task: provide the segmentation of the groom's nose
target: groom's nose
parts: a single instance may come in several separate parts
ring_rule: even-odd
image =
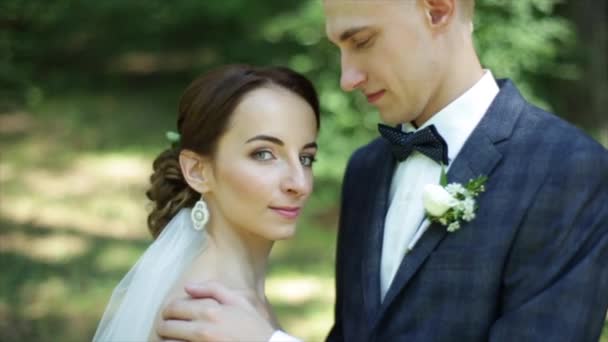
[[[347,92],[353,91],[361,86],[366,80],[366,75],[357,64],[352,61],[350,57],[345,54],[341,54],[341,74],[340,85],[343,90]]]

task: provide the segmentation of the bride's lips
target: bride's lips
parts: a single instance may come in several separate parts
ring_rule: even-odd
[[[368,102],[373,103],[377,101],[384,95],[385,91],[386,90],[382,90],[372,93],[367,93],[365,94],[367,98]]]
[[[290,219],[294,219],[298,217],[300,213],[301,209],[300,207],[268,207],[271,209],[276,212],[280,215],[286,218]]]

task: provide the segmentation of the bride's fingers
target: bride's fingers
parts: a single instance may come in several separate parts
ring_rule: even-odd
[[[191,321],[169,320],[158,323],[156,332],[160,338],[164,341],[217,341],[217,335],[213,330],[212,326],[199,321]]]
[[[169,302],[163,309],[161,313],[162,320],[181,320],[186,321],[204,318],[212,320],[217,314],[219,307],[219,303],[215,300],[210,298],[202,299],[189,299],[176,299]]]

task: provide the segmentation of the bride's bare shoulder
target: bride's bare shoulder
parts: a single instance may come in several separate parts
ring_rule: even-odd
[[[176,282],[168,292],[158,310],[155,317],[149,340],[156,342],[161,340],[157,333],[158,328],[164,317],[164,315],[172,315],[171,311],[175,310],[175,304],[190,299],[190,296],[185,291],[185,285],[189,283],[195,283],[210,280],[210,271],[206,272],[203,270],[209,270],[211,267],[189,267]]]
[[[167,306],[172,303],[175,303],[181,300],[185,300],[189,297],[184,290],[184,286],[179,281],[169,292],[165,297],[157,312],[151,332],[149,339],[148,341],[157,342],[163,341],[157,333],[158,327],[161,322],[166,314],[170,314],[167,309]]]

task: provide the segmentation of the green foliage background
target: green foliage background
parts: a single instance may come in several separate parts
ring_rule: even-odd
[[[71,0],[45,1],[1,0],[0,7],[0,273],[0,340],[74,341],[90,338],[111,289],[150,241],[145,232],[145,202],[143,196],[152,158],[165,146],[164,131],[174,128],[177,99],[191,79],[213,66],[227,63],[284,64],[306,74],[313,80],[321,96],[323,114],[319,156],[315,171],[316,189],[296,240],[279,244],[273,253],[269,293],[287,330],[311,340],[322,339],[331,321],[334,242],[340,179],[351,151],[376,136],[377,116],[359,95],[345,94],[339,88],[339,52],[324,38],[323,15],[320,0],[212,1],[188,0],[165,1]],[[483,64],[497,76],[513,78],[527,98],[577,124],[603,144],[608,146],[608,120],[601,104],[606,104],[606,68],[593,61],[606,60],[606,26],[598,22],[597,38],[582,34],[581,5],[555,0],[478,0],[475,28],[475,41]],[[288,287],[311,295],[300,297],[284,289]]]

